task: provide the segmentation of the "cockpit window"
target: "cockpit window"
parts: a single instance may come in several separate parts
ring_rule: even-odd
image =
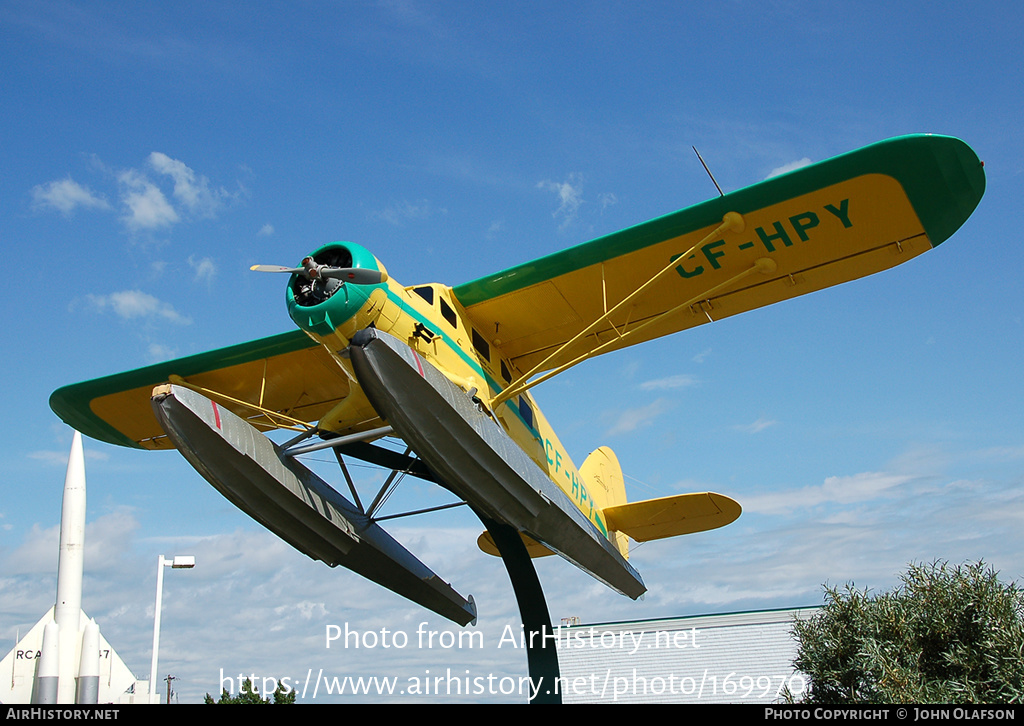
[[[527,401],[523,397],[519,397],[519,412],[527,426],[532,429],[534,428],[533,415],[532,409]]]
[[[425,286],[423,287],[417,287],[412,290],[429,304],[433,305],[434,299],[434,291],[432,287]]]
[[[481,356],[488,361],[490,360],[489,353],[489,345],[485,339],[480,335],[476,329],[472,329],[472,340],[474,347]]]
[[[447,322],[454,328],[457,328],[457,317],[455,312],[446,302],[443,298],[439,298],[440,306],[442,315]]]

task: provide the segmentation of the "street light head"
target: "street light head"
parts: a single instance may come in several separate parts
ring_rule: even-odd
[[[171,564],[172,568],[186,569],[195,567],[195,556],[175,556]]]

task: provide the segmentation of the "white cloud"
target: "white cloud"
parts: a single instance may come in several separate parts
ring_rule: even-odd
[[[612,427],[604,435],[610,436],[633,431],[651,424],[654,419],[669,408],[668,404],[661,398],[648,405],[625,410],[619,413]]]
[[[94,307],[103,312],[109,309],[125,320],[129,320],[141,318],[161,318],[168,321],[180,324],[187,324],[191,322],[189,318],[180,314],[170,305],[161,301],[153,296],[138,290],[126,290],[105,295],[87,295],[87,298]]]
[[[582,179],[578,173],[570,173],[566,181],[561,183],[545,180],[538,183],[536,188],[555,193],[559,201],[559,205],[552,216],[556,218],[564,218],[559,228],[564,228],[573,222],[576,218],[579,208],[583,204],[582,191]]]
[[[770,171],[766,178],[771,178],[809,165],[813,162],[807,157],[802,158],[776,168],[775,168]]]
[[[168,193],[144,171],[132,167],[115,174],[94,158],[94,166],[108,178],[114,176],[120,188],[116,193],[123,209],[121,220],[131,232],[150,231],[170,227],[184,218],[214,217],[224,203],[245,192],[241,187],[237,194],[232,194],[221,187],[214,187],[206,177],[198,174],[184,163],[156,150],[147,157],[147,165],[158,174],[171,180],[173,186]],[[33,210],[55,210],[67,216],[79,209],[110,210],[112,206],[104,195],[74,181],[70,176],[36,186],[31,191]],[[271,234],[274,228],[269,223],[260,230],[260,234]]]
[[[1005,446],[1003,447],[994,447],[977,452],[981,457],[990,458],[1001,461],[1009,461],[1024,458],[1024,446]]]
[[[209,181],[205,176],[197,176],[194,171],[182,162],[171,158],[165,154],[155,151],[150,154],[148,161],[151,167],[158,172],[170,177],[174,183],[173,195],[192,213],[204,216],[213,216],[228,195],[225,189],[212,190]]]
[[[194,281],[210,283],[216,275],[217,271],[217,267],[212,258],[205,257],[197,261],[194,256],[189,256],[188,262],[195,272]]]
[[[827,477],[822,485],[756,496],[745,496],[742,503],[745,511],[772,514],[784,513],[803,508],[810,508],[829,503],[848,505],[874,500],[888,493],[892,490],[913,480],[915,476],[878,472],[867,472],[848,476],[839,476]]]
[[[102,196],[93,193],[88,187],[81,185],[74,181],[69,177],[63,180],[49,182],[45,185],[38,185],[32,189],[33,207],[37,209],[43,209],[52,208],[65,215],[70,215],[76,208],[97,209],[107,209],[111,207]]]
[[[684,374],[679,374],[658,379],[649,380],[640,384],[639,388],[646,391],[655,390],[667,390],[681,388],[691,386],[696,384],[697,380],[692,376]]]
[[[172,225],[180,220],[179,215],[168,201],[161,190],[143,175],[134,170],[128,170],[119,175],[119,180],[125,188],[121,199],[128,212],[121,218],[131,231],[158,229]]]
[[[435,213],[446,214],[448,209],[435,207],[429,200],[422,199],[414,203],[406,201],[397,202],[377,212],[371,212],[371,216],[397,226],[401,226],[406,221],[424,220],[432,217]]]
[[[150,362],[154,363],[173,359],[177,354],[176,349],[170,347],[159,343],[151,343],[148,347],[147,352],[147,356]]]
[[[733,427],[735,430],[751,434],[758,433],[770,427],[778,424],[778,421],[768,419],[764,417],[761,417],[753,423],[742,425],[737,425]]]
[[[32,459],[43,463],[49,466],[55,466],[66,467],[68,462],[69,454],[67,449],[58,451],[46,450],[39,450],[27,453],[27,456]],[[109,455],[104,452],[86,449],[84,453],[86,461],[105,461],[109,459]]]
[[[493,240],[500,232],[504,231],[504,222],[501,220],[496,220],[490,224],[485,235],[485,239],[489,240]]]
[[[314,602],[306,600],[296,603],[291,603],[277,607],[273,610],[276,615],[296,615],[304,620],[311,620],[314,616],[321,618],[329,614],[324,602]]]
[[[139,525],[129,508],[120,508],[94,520],[86,525],[84,556],[88,571],[92,572],[116,567]],[[8,555],[3,563],[4,571],[12,575],[27,573],[56,573],[60,535],[60,524],[46,528],[34,523],[26,533],[24,543]]]
[[[273,225],[269,223],[265,223],[260,229],[258,233],[259,236],[270,236],[274,234],[275,229]]]

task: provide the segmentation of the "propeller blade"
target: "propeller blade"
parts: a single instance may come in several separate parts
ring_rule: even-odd
[[[250,271],[299,274],[309,279],[335,279],[355,284],[366,285],[379,284],[388,281],[387,274],[378,270],[358,268],[344,268],[321,266],[317,266],[311,262],[307,266],[304,259],[304,267],[296,268],[290,268],[278,265],[254,265],[250,267]]]
[[[324,278],[331,278],[362,285],[365,284],[369,285],[382,283],[387,281],[388,277],[386,273],[377,270],[358,268],[325,268],[320,269],[320,276]]]
[[[257,264],[250,267],[250,271],[266,272],[303,273],[306,271],[302,268],[289,268],[278,265],[261,265]]]

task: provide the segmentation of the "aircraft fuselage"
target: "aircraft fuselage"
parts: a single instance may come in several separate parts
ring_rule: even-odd
[[[288,311],[294,322],[329,353],[351,382],[356,380],[347,351],[352,338],[358,331],[371,326],[404,341],[464,391],[472,391],[516,443],[605,535],[609,534],[600,510],[610,503],[608,492],[595,491],[593,482],[589,488],[528,391],[492,408],[490,401],[521,374],[501,353],[501,340],[496,331],[482,331],[472,326],[448,287],[436,283],[406,287],[391,279],[376,285],[337,284],[318,286],[294,274],[287,290]],[[381,419],[359,386],[352,384],[349,395],[319,420],[319,429],[343,435],[370,430],[381,426]],[[385,270],[382,264],[362,246],[346,242],[335,242],[319,248],[311,257],[321,263]]]

